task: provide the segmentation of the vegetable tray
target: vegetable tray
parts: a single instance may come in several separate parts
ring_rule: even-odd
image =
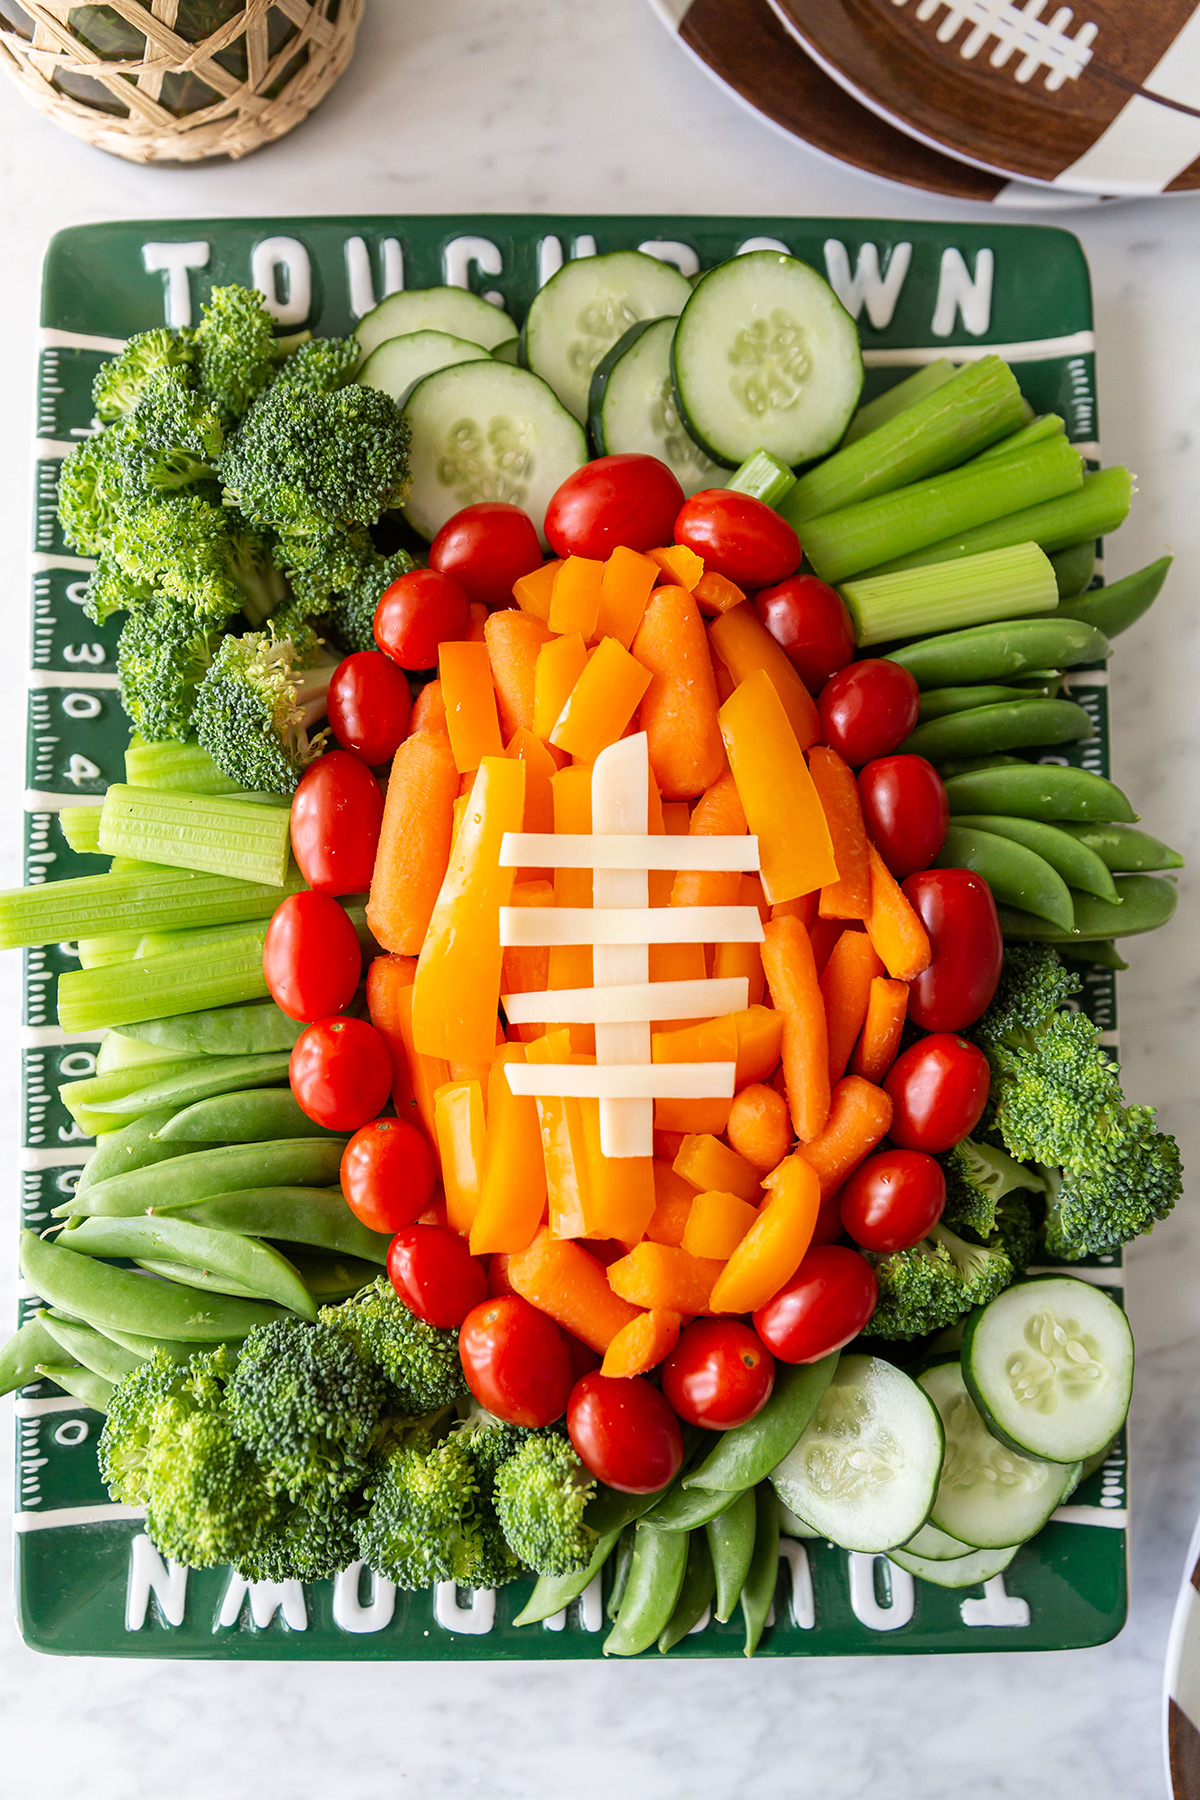
[[[99,363],[134,331],[193,320],[212,285],[252,281],[270,291],[289,327],[341,334],[389,290],[451,282],[498,296],[517,319],[563,256],[642,247],[694,273],[750,245],[785,248],[829,275],[860,322],[870,398],[915,366],[945,355],[960,362],[994,350],[1012,363],[1035,411],[1062,413],[1070,439],[1094,455],[1097,428],[1090,284],[1081,247],[1068,232],[1041,227],[805,219],[460,215],[445,216],[121,223],[74,227],[51,242],[44,274],[38,403],[25,827],[26,881],[37,882],[96,872],[100,861],[68,850],[57,815],[121,779],[128,728],[115,689],[116,622],[95,628],[80,610],[88,563],[65,553],[54,511],[59,459],[91,426],[91,383]],[[95,1466],[99,1416],[46,1381],[17,1396],[16,1587],[21,1630],[32,1648],[71,1655],[285,1659],[583,1659],[601,1655],[602,1604],[595,1592],[546,1625],[514,1628],[530,1581],[492,1593],[396,1592],[353,1569],[334,1582],[250,1590],[227,1568],[187,1571],[164,1567],[130,1510],[108,1502]],[[986,1589],[957,1592],[917,1583],[882,1557],[848,1553],[821,1542],[785,1539],[765,1657],[1074,1648],[1108,1641],[1124,1623],[1127,1585],[1123,1447],[1119,1445],[1049,1524]],[[38,1231],[73,1184],[89,1147],[55,1092],[62,1081],[92,1073],[97,1039],[66,1039],[55,1023],[57,975],[75,965],[69,943],[25,953],[22,1199],[24,1225]],[[1093,715],[1096,737],[1053,758],[1108,773],[1107,674],[1077,670],[1071,692]],[[1083,1002],[1109,1043],[1116,1043],[1114,977],[1088,965]],[[675,1652],[683,1656],[741,1656],[743,1630],[737,1620],[696,1631]],[[1119,1256],[1079,1270],[1120,1296]]]

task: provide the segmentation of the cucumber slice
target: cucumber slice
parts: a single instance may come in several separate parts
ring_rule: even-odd
[[[672,349],[672,372],[679,414],[702,450],[719,462],[734,467],[760,447],[793,467],[828,452],[838,443],[856,406],[863,382],[863,362],[855,323],[827,283],[814,270],[791,256],[764,249],[733,258],[702,277],[679,318]]]
[[[903,1548],[906,1552],[927,1560],[938,1561],[954,1560],[970,1553],[975,1547],[956,1538],[927,1522]]]
[[[417,381],[437,369],[469,361],[488,359],[492,353],[480,344],[436,330],[423,329],[384,341],[370,353],[358,371],[357,380],[360,384],[377,388],[402,404]]]
[[[1069,1465],[1100,1452],[1120,1428],[1128,1412],[1133,1376],[1133,1340],[1126,1315],[1107,1293],[1087,1282],[1070,1276],[1046,1276],[1017,1282],[967,1321],[962,1352],[962,1369],[970,1394],[992,1432],[1017,1450]]]
[[[675,404],[670,375],[670,347],[675,328],[675,318],[639,322],[629,328],[595,368],[589,389],[589,428],[598,454],[643,453],[659,458],[674,472],[686,496],[706,487],[725,485],[727,472],[704,455],[682,425]]]
[[[640,251],[625,251],[568,261],[540,290],[530,306],[522,337],[525,364],[546,380],[579,421],[587,420],[589,387],[593,371],[612,345],[637,321],[678,315],[692,293],[691,285],[677,269]]]
[[[947,1589],[961,1589],[980,1585],[1001,1573],[1009,1566],[1020,1546],[1014,1545],[1001,1548],[976,1550],[953,1560],[936,1560],[917,1555],[906,1549],[897,1549],[889,1552],[889,1559],[915,1577]]]
[[[354,332],[365,357],[386,340],[428,329],[446,333],[481,345],[489,351],[517,336],[517,327],[504,311],[465,288],[446,286],[401,291],[386,298],[360,320]]]
[[[939,1363],[923,1372],[918,1382],[936,1406],[945,1432],[947,1450],[931,1513],[931,1523],[965,1545],[996,1550],[1027,1540],[1040,1530],[1076,1479],[1076,1466],[1026,1457],[993,1438],[969,1395],[958,1361]]]
[[[942,1463],[943,1435],[937,1411],[918,1385],[894,1365],[873,1356],[843,1356],[814,1416],[797,1443],[769,1476],[784,1503],[821,1536],[849,1550],[879,1552],[907,1542],[928,1518]]]
[[[412,430],[410,492],[403,511],[410,524],[429,540],[458,509],[487,499],[511,502],[527,512],[541,534],[547,504],[561,482],[589,459],[584,431],[541,379],[527,370],[489,358],[437,370],[416,383],[403,410]]]

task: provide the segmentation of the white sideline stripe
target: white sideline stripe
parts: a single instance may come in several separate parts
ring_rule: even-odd
[[[1128,1509],[1081,1505],[1066,1505],[1055,1510],[1051,1515],[1051,1522],[1107,1527],[1117,1529],[1125,1528],[1129,1522]]]
[[[38,333],[41,348],[59,348],[81,350],[96,350],[111,353],[118,353],[124,348],[127,340],[116,338],[43,327]]]
[[[95,688],[117,690],[120,684],[119,675],[114,671],[99,671],[90,666],[83,666],[77,671],[29,670],[28,675],[28,686],[31,690]]]
[[[1079,671],[1067,670],[1063,676],[1063,684],[1066,689],[1081,688],[1101,688],[1110,686],[1110,672],[1106,670],[1087,670]]]
[[[36,1511],[16,1512],[13,1520],[14,1530],[19,1533],[62,1527],[69,1527],[128,1520],[140,1520],[145,1518],[145,1510],[116,1503],[107,1503],[82,1507],[57,1509],[43,1513]]]
[[[1125,1276],[1123,1268],[1083,1267],[1072,1265],[1067,1267],[1057,1266],[1032,1266],[1025,1271],[1028,1276],[1054,1276],[1079,1279],[1100,1287],[1124,1287]]]
[[[512,1094],[539,1098],[638,1099],[720,1099],[733,1097],[736,1063],[705,1063],[597,1065],[507,1063],[505,1067]]]
[[[500,912],[500,942],[504,947],[536,947],[578,944],[591,945],[726,943],[762,943],[765,935],[757,908],[750,906],[699,906],[672,908],[501,907]]]
[[[78,447],[77,442],[37,438],[34,442],[34,452],[36,460],[62,460]]]
[[[756,836],[667,837],[602,834],[504,833],[498,863],[503,867],[529,866],[614,871],[660,871],[757,872],[760,866],[759,843]]]
[[[101,1043],[106,1034],[104,1030],[82,1033],[69,1033],[59,1026],[21,1026],[20,1043],[23,1048],[61,1047],[76,1043]]]
[[[48,1149],[24,1148],[19,1151],[19,1168],[24,1171],[35,1171],[83,1166],[95,1153],[95,1146],[76,1149]]]
[[[888,367],[920,365],[947,358],[956,363],[978,361],[991,354],[1009,362],[1034,362],[1090,352],[1095,349],[1095,336],[1091,328],[1061,336],[1008,344],[949,345],[944,342],[929,346],[914,346],[890,349],[868,349],[863,351],[863,363],[869,367]]]
[[[636,1023],[714,1016],[744,1010],[748,1004],[748,981],[746,977],[615,985],[607,988],[558,989],[501,996],[507,1020],[513,1024],[545,1023],[560,1024]]]
[[[35,573],[58,570],[71,572],[90,573],[97,567],[95,559],[40,552],[33,552],[31,558],[31,566]]]
[[[88,1410],[85,1403],[74,1397],[68,1395],[42,1399],[17,1397],[14,1406],[15,1416],[19,1418],[34,1417],[50,1414]]]
[[[50,791],[31,789],[24,793],[24,810],[28,812],[55,812],[78,806],[96,806],[101,804],[103,796],[94,794],[72,793],[58,793]]]

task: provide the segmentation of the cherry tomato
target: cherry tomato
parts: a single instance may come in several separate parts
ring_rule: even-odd
[[[541,566],[543,556],[537,532],[529,516],[513,504],[495,501],[470,504],[451,517],[437,533],[429,550],[429,567],[457,579],[472,602],[498,607],[511,601],[514,582]]]
[[[442,642],[462,640],[467,637],[470,618],[467,591],[455,578],[432,569],[413,569],[397,578],[384,593],[376,608],[373,625],[375,640],[381,650],[403,669],[417,671],[433,668],[438,662],[438,648]]]
[[[487,1296],[487,1277],[482,1263],[471,1256],[465,1240],[453,1229],[412,1223],[395,1233],[388,1251],[387,1273],[398,1298],[419,1318],[438,1329],[458,1329],[471,1311]]]
[[[520,1296],[511,1293],[484,1300],[465,1315],[459,1334],[459,1352],[468,1388],[484,1408],[506,1422],[530,1428],[550,1425],[565,1412],[574,1379],[572,1358],[562,1331],[549,1317]]]
[[[343,749],[353,752],[370,766],[388,762],[409,731],[412,700],[407,678],[394,661],[377,650],[348,655],[334,672],[327,695],[327,717],[335,737]]]
[[[263,948],[263,972],[272,999],[290,1019],[307,1022],[342,1012],[353,998],[361,973],[361,950],[357,934],[344,908],[327,893],[307,891],[289,896],[278,906],[267,928]]]
[[[702,489],[685,501],[674,522],[674,541],[689,548],[704,559],[706,569],[722,575],[745,590],[775,585],[797,570],[801,556],[800,542],[794,530],[775,510],[753,496],[726,489]]]
[[[413,1124],[402,1119],[380,1118],[362,1127],[350,1140],[343,1153],[340,1168],[340,1185],[350,1211],[370,1230],[390,1235],[418,1220],[431,1201],[437,1180],[436,1159],[425,1135]]]
[[[987,1060],[977,1047],[959,1036],[938,1032],[920,1040],[900,1055],[883,1083],[893,1102],[893,1115],[888,1135],[900,1147],[936,1154],[945,1151],[969,1135],[983,1113],[988,1096],[990,1075]]]
[[[601,1356],[589,1346],[569,1332],[564,1330],[563,1334],[571,1359],[574,1381],[578,1381],[585,1375],[599,1369],[602,1362]]]
[[[620,1492],[653,1493],[672,1481],[682,1465],[684,1445],[678,1419],[661,1392],[642,1377],[611,1378],[595,1372],[578,1379],[571,1392],[567,1412],[567,1428],[572,1445],[593,1477]]]
[[[774,1361],[753,1330],[736,1319],[699,1319],[685,1329],[662,1369],[662,1391],[677,1415],[691,1424],[714,1430],[729,1430],[747,1422],[763,1408],[774,1387]]]
[[[752,1317],[756,1331],[778,1359],[791,1364],[814,1362],[842,1347],[863,1330],[873,1313],[877,1298],[877,1283],[873,1268],[857,1250],[838,1244],[828,1244],[809,1249],[792,1278]]]
[[[932,764],[916,754],[883,757],[867,763],[858,774],[858,786],[866,831],[892,875],[900,882],[917,871],[929,868],[942,849],[949,823],[949,805],[944,783]]]
[[[671,544],[674,523],[684,498],[681,485],[668,467],[653,456],[629,453],[599,457],[574,472],[559,487],[547,506],[544,529],[547,540],[557,556],[576,555],[603,560],[619,545],[641,552]]]
[[[818,694],[830,677],[853,661],[855,650],[855,637],[848,609],[835,590],[813,574],[797,574],[756,594],[753,602],[758,618],[786,653],[810,694]]]
[[[840,1210],[840,1190],[822,1200],[810,1245],[811,1247],[838,1242],[843,1238],[844,1234]]]
[[[850,1178],[841,1192],[841,1217],[848,1234],[864,1249],[885,1254],[908,1249],[926,1236],[943,1214],[946,1192],[944,1172],[933,1156],[914,1150],[888,1150],[869,1157]]]
[[[392,1075],[391,1055],[383,1036],[363,1019],[326,1016],[307,1026],[294,1044],[289,1061],[289,1081],[294,1098],[307,1116],[328,1129],[352,1133],[376,1117],[389,1097]]]
[[[821,691],[818,702],[822,731],[822,741],[855,767],[894,752],[916,726],[919,712],[919,689],[914,676],[897,664],[872,658],[850,664],[831,677]]]
[[[362,894],[370,885],[385,802],[378,783],[365,762],[345,749],[327,750],[302,776],[292,800],[290,827],[292,850],[301,874],[310,887],[326,895]]]
[[[971,870],[954,868],[927,870],[911,875],[902,884],[903,891],[922,921],[931,941],[932,962],[909,986],[908,1019],[926,1031],[961,1031],[980,1017],[995,995],[1003,965],[1003,939],[995,903],[986,881]]]

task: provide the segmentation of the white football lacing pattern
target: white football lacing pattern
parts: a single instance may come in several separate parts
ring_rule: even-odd
[[[915,16],[920,23],[929,22],[943,6],[946,12],[936,32],[939,43],[951,43],[964,24],[970,28],[957,49],[961,59],[972,60],[990,40],[996,40],[988,61],[995,68],[1003,68],[1018,54],[1021,59],[1015,71],[1016,81],[1025,85],[1041,68],[1046,70],[1044,85],[1048,91],[1058,91],[1067,80],[1076,80],[1092,56],[1092,45],[1100,29],[1093,21],[1080,24],[1073,37],[1066,34],[1074,16],[1071,6],[1059,6],[1047,21],[1041,17],[1048,0],[1027,0],[1023,7],[1010,0],[919,0]],[[892,0],[894,5],[905,6],[908,0]]]

